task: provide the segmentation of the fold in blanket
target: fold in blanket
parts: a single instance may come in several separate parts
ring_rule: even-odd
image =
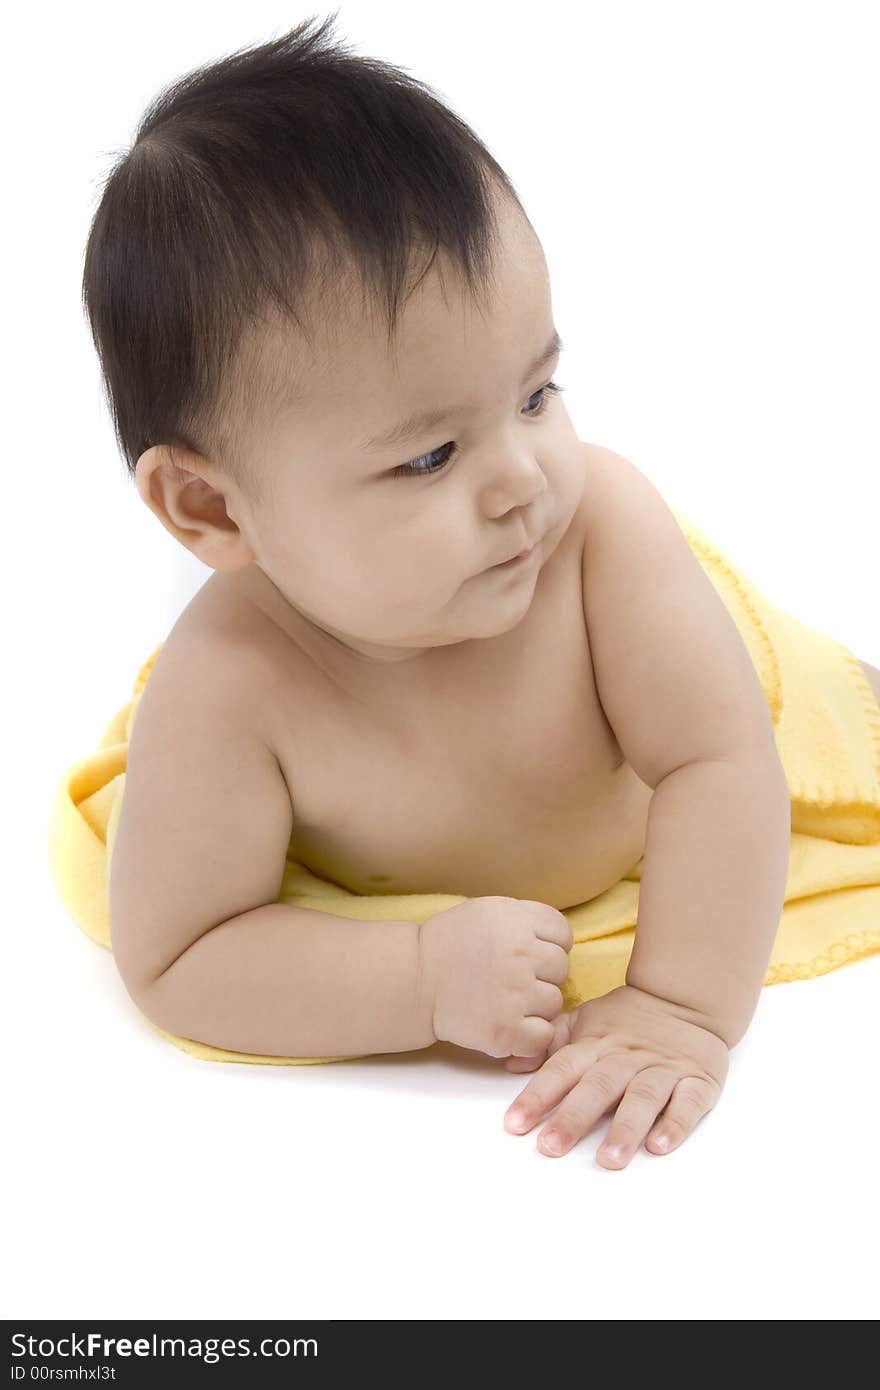
[[[858,660],[847,648],[771,604],[724,554],[676,510],[677,523],[734,619],[758,673],[772,717],[777,747],[786,773],[792,804],[792,838],[785,904],[764,984],[808,979],[880,950],[880,709]],[[141,694],[161,644],[138,672],[129,702],[113,717],[94,752],[68,769],[60,783],[50,815],[49,852],[51,871],[65,906],[80,928],[101,946],[111,948],[107,874],[124,793],[127,749]],[[565,910],[574,937],[569,976],[563,991],[566,1010],[623,984],[637,924],[641,859],[633,870],[596,898]],[[420,922],[464,899],[446,894],[363,896],[349,893],[288,858],[277,900],[362,920],[392,919]],[[290,1058],[230,1051],[165,1032],[148,1020],[150,1026],[191,1055],[206,1060],[285,1065],[354,1060],[353,1056]]]

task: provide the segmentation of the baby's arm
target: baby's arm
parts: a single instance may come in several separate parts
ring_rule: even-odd
[[[178,652],[160,655],[143,692],[128,751],[125,792],[110,870],[111,941],[114,958],[129,994],[146,1017],[166,1031],[229,1050],[288,1057],[359,1055],[417,1049],[433,1044],[432,1007],[419,970],[419,924],[399,921],[360,921],[277,902],[293,821],[290,793],[260,723],[249,653],[219,654],[210,640],[193,637],[183,673]]]
[[[599,697],[627,761],[653,792],[649,810],[635,940],[624,984],[562,1016],[546,1060],[507,1112],[505,1124],[516,1133],[529,1133],[549,1110],[555,1111],[536,1139],[542,1152],[557,1156],[568,1152],[611,1107],[615,1113],[596,1158],[604,1168],[622,1169],[642,1144],[654,1155],[674,1151],[716,1103],[727,1076],[730,1050],[744,1034],[756,1007],[784,903],[790,845],[790,798],[759,679],[734,622],[693,553],[670,509],[644,476],[621,456],[591,447],[583,575],[585,613]],[[530,1069],[542,1058],[510,1059],[507,1068]]]
[[[650,803],[635,942],[625,981],[680,1008],[681,1017],[711,1029],[732,1047],[746,1031],[759,997],[784,903],[790,846],[790,796],[774,740],[769,710],[756,672],[734,622],[658,492],[632,464],[607,450],[591,450],[590,510],[584,556],[584,605],[599,696],[627,761],[654,793]]]
[[[717,759],[698,759],[666,774],[657,786],[649,810],[635,942],[626,973],[626,983],[680,1005],[683,1017],[706,1026],[733,1048],[746,1031],[757,1005],[784,902],[790,843],[790,800],[771,757],[762,750],[740,749]]]

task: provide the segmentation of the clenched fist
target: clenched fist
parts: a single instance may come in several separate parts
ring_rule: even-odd
[[[419,947],[422,986],[432,1001],[434,1037],[495,1057],[532,1056],[547,1051],[554,1037],[554,1021],[564,1008],[561,988],[568,975],[568,955],[573,943],[571,928],[563,913],[545,903],[501,896],[471,898],[428,919],[420,928]]]

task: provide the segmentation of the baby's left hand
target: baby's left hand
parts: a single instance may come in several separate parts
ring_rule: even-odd
[[[718,1100],[729,1070],[729,1048],[719,1035],[682,1018],[671,1003],[626,984],[557,1017],[554,1040],[544,1057],[508,1059],[505,1065],[510,1072],[541,1068],[505,1113],[505,1127],[516,1133],[527,1133],[554,1105],[563,1104],[537,1138],[543,1154],[558,1156],[568,1152],[611,1107],[618,1106],[606,1137],[596,1156],[605,1168],[625,1168],[644,1139],[648,1153],[663,1154],[677,1147]],[[550,1147],[550,1134],[559,1136],[559,1147]],[[522,1112],[522,1122],[515,1124],[514,1111]]]

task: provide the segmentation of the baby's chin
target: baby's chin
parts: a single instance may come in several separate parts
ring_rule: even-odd
[[[516,628],[528,613],[534,594],[534,585],[517,598],[493,596],[470,606],[470,610],[445,615],[445,621],[427,619],[419,634],[408,641],[399,638],[388,642],[386,655],[393,651],[402,658],[405,653],[415,657],[420,654],[430,658],[430,652],[453,648],[472,641],[482,641],[502,636]],[[377,652],[383,649],[384,644],[377,645],[374,637],[370,648]]]
[[[466,635],[463,631],[460,640],[500,636],[512,630],[521,623],[529,611],[535,596],[537,571],[534,567],[529,577],[521,576],[514,581],[502,577],[499,582],[494,575],[487,575],[485,590],[477,595],[464,625],[468,630]]]

